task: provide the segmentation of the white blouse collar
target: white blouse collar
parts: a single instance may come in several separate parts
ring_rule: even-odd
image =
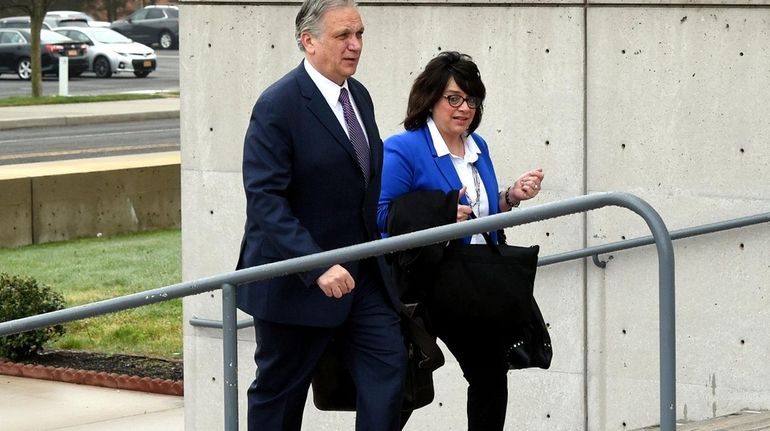
[[[440,133],[433,119],[429,116],[427,120],[427,124],[436,153],[438,157],[444,156],[450,154],[448,147]],[[465,160],[469,163],[474,163],[478,158],[478,156],[481,152],[471,134],[466,135],[465,143]]]

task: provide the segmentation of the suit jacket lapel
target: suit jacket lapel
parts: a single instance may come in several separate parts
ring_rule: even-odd
[[[318,119],[321,124],[328,130],[335,139],[349,154],[352,158],[353,162],[357,163],[355,151],[347,135],[326,101],[321,94],[305,70],[303,65],[301,64],[295,69],[297,82],[300,87],[302,96],[307,100],[307,107]]]

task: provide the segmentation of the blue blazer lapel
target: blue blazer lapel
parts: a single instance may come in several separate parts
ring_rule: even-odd
[[[463,186],[463,185],[457,174],[456,170],[449,154],[438,156],[428,127],[426,125],[421,128],[421,132],[423,133],[424,142],[426,142],[433,157],[434,161],[446,184],[447,185],[446,190],[460,190]],[[467,197],[462,197],[461,202],[467,205],[468,204]]]
[[[499,212],[499,204],[498,185],[496,182],[492,166],[488,162],[486,158],[480,155],[476,163],[475,163],[481,179],[484,184],[486,190],[490,214],[495,214]]]

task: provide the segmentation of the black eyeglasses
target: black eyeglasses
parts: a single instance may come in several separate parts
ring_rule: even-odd
[[[459,95],[454,94],[452,95],[447,95],[441,96],[446,99],[450,106],[457,108],[461,106],[463,102],[467,103],[468,108],[472,109],[476,109],[481,104],[482,100],[478,97],[470,96],[466,98]]]

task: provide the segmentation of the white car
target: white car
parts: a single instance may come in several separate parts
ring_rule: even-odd
[[[88,45],[87,55],[90,69],[100,78],[107,78],[116,73],[131,72],[137,77],[144,78],[157,68],[157,57],[153,49],[145,45],[135,42],[112,29],[99,27],[58,27],[55,31],[74,40]]]
[[[49,11],[45,13],[44,22],[45,23],[52,28],[68,26],[79,26],[102,27],[109,27],[110,23],[106,21],[100,21],[96,20],[91,16],[83,12],[77,11]]]

